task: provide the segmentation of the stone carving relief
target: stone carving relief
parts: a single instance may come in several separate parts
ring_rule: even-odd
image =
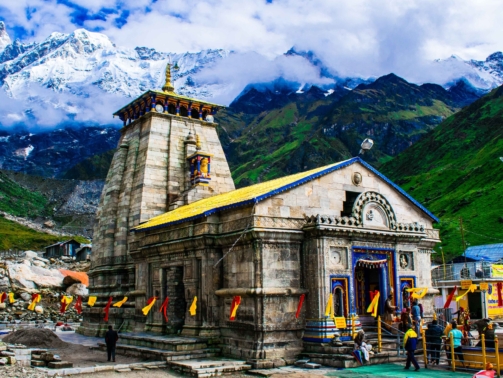
[[[353,214],[352,214],[356,221],[356,225],[362,226],[361,225],[373,227],[385,227],[393,230],[397,228],[397,220],[393,208],[386,198],[379,193],[370,191],[368,191],[359,195],[354,204],[353,209]]]
[[[357,172],[354,172],[352,176],[352,182],[355,186],[359,186],[362,182],[362,177],[361,173]]]
[[[402,270],[413,270],[413,254],[414,253],[410,252],[399,251],[399,269]]]
[[[366,215],[363,221],[363,225],[367,227],[389,228],[388,223],[388,218],[384,209],[379,205],[375,203],[368,203],[364,208],[363,213]]]
[[[330,246],[328,252],[328,265],[333,268],[337,268],[341,269],[343,268],[347,268],[347,263],[348,259],[347,254],[347,248],[343,247],[340,247]]]

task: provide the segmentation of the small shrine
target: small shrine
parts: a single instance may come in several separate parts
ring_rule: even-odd
[[[201,150],[201,143],[198,135],[196,135],[196,152],[186,158],[189,163],[190,171],[190,181],[191,185],[208,185],[211,179],[211,157],[214,155],[209,153]]]

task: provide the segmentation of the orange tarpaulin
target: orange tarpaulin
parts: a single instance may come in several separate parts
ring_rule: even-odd
[[[60,272],[65,276],[69,276],[77,280],[78,280],[87,287],[89,286],[89,279],[87,273],[83,272],[79,272],[63,269],[59,269]]]

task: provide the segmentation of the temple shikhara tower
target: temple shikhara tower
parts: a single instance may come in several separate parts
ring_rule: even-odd
[[[307,347],[330,341],[336,335],[351,338],[344,326],[355,316],[363,323],[370,315],[366,312],[373,296],[379,291],[378,312],[382,314],[386,298],[392,294],[394,304],[400,308],[410,305],[411,295],[421,296],[425,317],[432,317],[432,298],[436,291],[431,287],[430,256],[440,237],[432,225],[438,219],[400,188],[359,157],[236,190],[216,130],[215,115],[221,106],[175,94],[168,65],[163,91],[148,91],[115,113],[124,123],[122,135],[103,189],[94,235],[89,294],[98,297],[95,307],[84,309],[84,322],[79,332],[89,335],[101,335],[110,323],[125,333],[124,339],[148,331],[160,335],[212,339],[224,355],[255,361],[255,366],[267,366],[270,361],[291,361]],[[114,302],[128,298],[121,307],[110,307],[108,321],[104,321],[104,308],[111,296]],[[142,310],[154,296],[158,299],[146,316]],[[333,311],[328,317],[325,313],[329,297]],[[166,316],[159,309],[168,297]],[[233,320],[230,316],[237,300],[239,304]]]

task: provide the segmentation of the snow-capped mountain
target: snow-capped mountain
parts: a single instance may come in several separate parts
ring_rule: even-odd
[[[443,60],[436,60],[434,63],[434,69],[438,69],[444,78],[438,83],[447,87],[461,79],[465,80],[475,88],[487,91],[503,84],[503,52],[495,52],[487,57],[484,61],[471,60],[466,61],[455,55]]]
[[[70,34],[53,33],[42,42],[25,45],[16,40],[13,44],[6,46],[0,57],[0,80],[10,96],[17,97],[28,86],[35,84],[60,92],[67,92],[84,96],[88,95],[86,89],[90,86],[96,87],[108,93],[116,94],[122,97],[135,97],[149,89],[162,87],[164,80],[164,72],[166,65],[170,60],[177,63],[179,70],[173,73],[176,87],[179,93],[187,95],[197,95],[202,98],[211,96],[211,90],[204,87],[196,87],[191,75],[219,60],[226,57],[230,52],[223,50],[206,50],[196,53],[175,54],[158,52],[153,49],[138,47],[134,49],[123,49],[116,47],[105,34],[90,32],[84,29],[79,29]]]
[[[24,43],[18,40],[12,42],[6,30],[4,23],[0,21],[0,128],[21,124],[29,128],[33,126],[53,128],[61,124],[78,123],[90,125],[112,124],[111,114],[133,98],[150,89],[160,89],[164,82],[165,65],[170,61],[180,68],[173,72],[176,90],[180,94],[216,102],[226,93],[236,93],[258,80],[256,76],[240,74],[241,83],[234,82],[236,75],[227,75],[221,64],[228,62],[233,67],[242,64],[243,59],[231,60],[239,55],[226,50],[204,50],[199,52],[179,54],[159,51],[146,47],[131,49],[116,46],[106,35],[79,29],[70,34],[54,33],[41,42]],[[438,73],[436,82],[448,88],[454,86],[461,79],[476,89],[486,91],[503,83],[503,53],[494,53],[484,61],[465,61],[456,57],[432,62]],[[374,78],[338,77],[336,70],[331,69],[312,52],[300,52],[292,49],[284,54],[285,59],[301,60],[324,80],[321,87],[327,95],[341,87],[350,90],[359,84],[372,82]],[[297,77],[295,81],[296,93],[302,93],[310,89],[310,80]],[[266,80],[271,83],[283,78],[283,69],[277,69],[276,77],[269,75]]]
[[[0,21],[0,53],[7,45],[11,44],[11,40],[5,28],[5,26],[4,22]]]

